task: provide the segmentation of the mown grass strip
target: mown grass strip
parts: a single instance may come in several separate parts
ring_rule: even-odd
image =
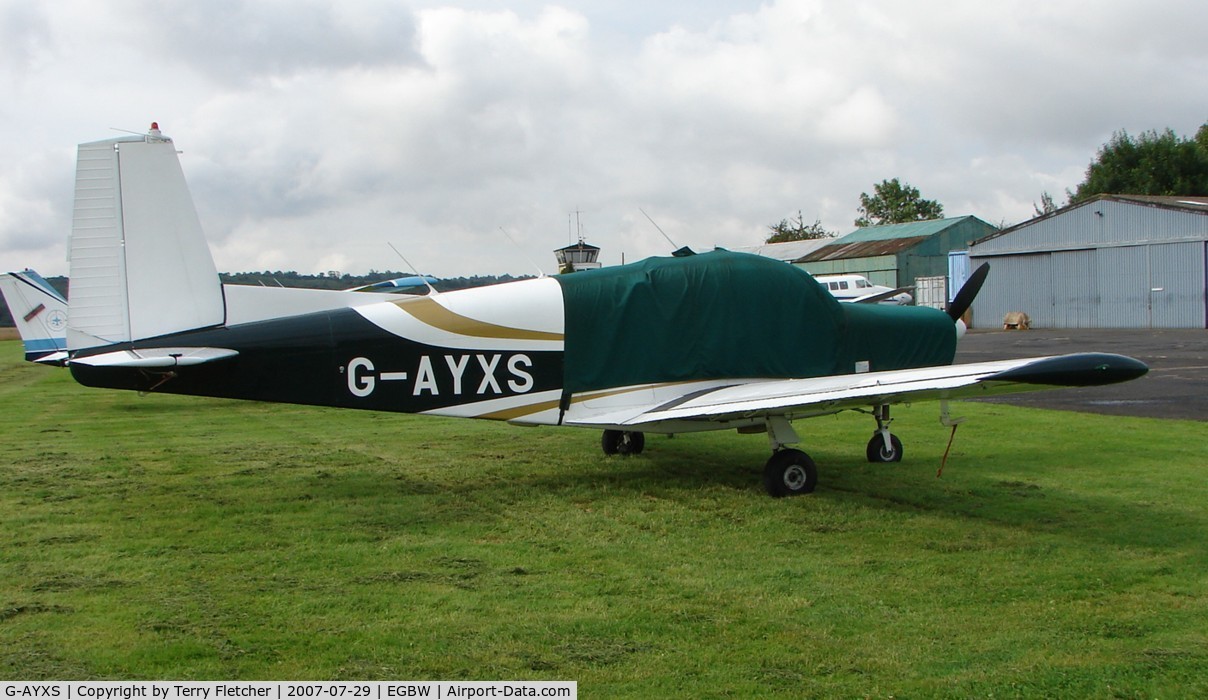
[[[898,410],[894,430],[906,440],[907,463],[875,466],[862,460],[871,420],[853,415],[803,421],[798,426],[822,472],[818,493],[799,499],[769,500],[759,484],[766,440],[727,433],[649,439],[646,454],[632,459],[604,458],[594,432],[517,428],[491,423],[90,390],[75,385],[65,371],[21,363],[19,343],[0,343],[0,435],[0,676],[6,679],[117,678],[242,679],[575,679],[589,697],[712,696],[1196,696],[1208,692],[1208,480],[1208,424],[1119,418],[970,404],[943,479],[934,478],[947,437],[931,405]]]

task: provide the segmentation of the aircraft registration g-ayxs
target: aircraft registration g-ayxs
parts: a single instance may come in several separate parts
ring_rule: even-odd
[[[787,447],[800,441],[790,421],[848,410],[871,412],[877,427],[866,451],[870,461],[900,461],[902,442],[889,432],[891,404],[1123,381],[1144,375],[1147,366],[1124,356],[1093,353],[952,366],[961,317],[986,274],[983,267],[947,313],[927,308],[840,304],[801,269],[763,257],[721,251],[680,258],[657,258],[617,267],[417,297],[220,286],[173,144],[154,127],[146,137],[122,137],[79,146],[72,239],[68,343],[70,372],[85,386],[500,420],[523,425],[562,425],[602,429],[605,453],[641,453],[646,433],[679,433],[723,429],[767,433],[773,453],[765,468],[765,487],[774,496],[804,494],[816,488],[817,467],[803,451]]]

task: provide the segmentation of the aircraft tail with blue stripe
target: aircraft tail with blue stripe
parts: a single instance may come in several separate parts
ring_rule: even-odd
[[[11,272],[0,276],[0,288],[23,342],[26,360],[46,364],[63,365],[67,357],[66,344],[68,302],[60,293],[35,271],[27,269],[21,272]]]

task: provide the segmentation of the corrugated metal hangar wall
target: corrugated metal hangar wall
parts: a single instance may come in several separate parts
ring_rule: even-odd
[[[1208,198],[1103,196],[1024,223],[974,243],[969,250],[973,266],[991,262],[992,273],[973,307],[974,327],[989,328],[1001,323],[1004,313],[1021,310],[1029,315],[1035,328],[1208,328]]]

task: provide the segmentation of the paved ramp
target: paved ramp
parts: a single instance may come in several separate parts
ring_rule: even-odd
[[[1135,357],[1150,366],[1149,374],[1135,381],[1101,387],[1055,390],[985,400],[1014,405],[1119,415],[1208,421],[1208,330],[1180,329],[1043,329],[1026,331],[972,330],[958,344],[956,363],[1094,351],[1112,352]]]

